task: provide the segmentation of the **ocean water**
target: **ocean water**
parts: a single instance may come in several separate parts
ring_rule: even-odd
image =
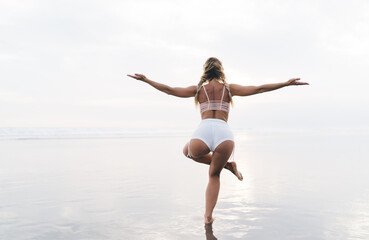
[[[207,167],[184,157],[181,152],[190,134],[185,131],[172,132],[152,131],[148,133],[113,129],[0,129],[0,239],[165,239],[305,239],[364,240],[369,239],[369,133],[365,131],[242,131],[235,131],[236,145],[234,158],[245,178],[242,182],[225,169],[221,175],[221,189],[214,215],[216,219],[211,229],[203,225],[204,195],[207,183]]]

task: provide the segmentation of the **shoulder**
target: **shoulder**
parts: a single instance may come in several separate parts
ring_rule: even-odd
[[[229,86],[229,88],[231,95],[235,95],[233,94],[238,92],[237,91],[242,87],[241,85],[230,83],[232,84],[228,84]]]

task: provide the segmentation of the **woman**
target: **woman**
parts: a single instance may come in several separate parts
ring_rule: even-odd
[[[285,82],[270,84],[266,84],[259,86],[243,86],[235,84],[227,84],[221,61],[211,56],[204,64],[204,72],[198,84],[184,88],[172,87],[150,80],[145,76],[141,74],[129,75],[128,76],[147,83],[162,92],[175,96],[184,98],[191,97],[195,97],[195,103],[200,105],[200,109],[202,121],[197,129],[193,134],[190,140],[185,146],[183,151],[186,156],[198,162],[210,165],[209,170],[209,180],[206,192],[206,197],[205,224],[209,224],[214,221],[212,213],[217,201],[220,187],[220,174],[223,168],[230,170],[239,180],[243,179],[242,174],[237,170],[237,166],[235,162],[228,162],[234,147],[234,137],[227,123],[230,106],[233,96],[247,96],[274,90],[287,86],[296,85],[306,85],[309,83],[299,82],[300,78],[294,78]]]

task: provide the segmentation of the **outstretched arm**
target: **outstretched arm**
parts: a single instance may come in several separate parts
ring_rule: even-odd
[[[299,82],[300,78],[293,78],[285,82],[277,83],[266,84],[258,86],[245,86],[234,84],[230,84],[230,89],[232,96],[245,96],[252,95],[269,91],[271,91],[279,89],[283,87],[295,85],[309,85],[308,83],[304,82]]]
[[[135,79],[142,81],[150,85],[158,90],[168,94],[171,95],[184,98],[190,97],[194,97],[198,88],[194,85],[189,87],[184,88],[178,87],[171,87],[167,85],[153,81],[147,78],[145,75],[141,74],[136,74],[134,75],[126,75],[128,76]]]

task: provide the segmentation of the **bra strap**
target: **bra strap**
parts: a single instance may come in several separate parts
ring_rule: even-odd
[[[223,86],[223,90],[222,94],[221,103],[219,107],[220,110],[223,102],[223,101],[225,89],[225,86]]]
[[[208,101],[210,101],[210,100],[207,93],[205,86],[203,86],[204,91],[206,95]]]
[[[225,86],[224,85],[222,95],[221,102],[223,102],[223,99],[225,90]]]
[[[210,103],[209,105],[210,100],[207,93],[205,86],[204,84],[203,89],[204,87],[204,91],[206,95],[208,101],[208,105],[206,106],[208,106],[207,108],[209,111],[210,107]]]

